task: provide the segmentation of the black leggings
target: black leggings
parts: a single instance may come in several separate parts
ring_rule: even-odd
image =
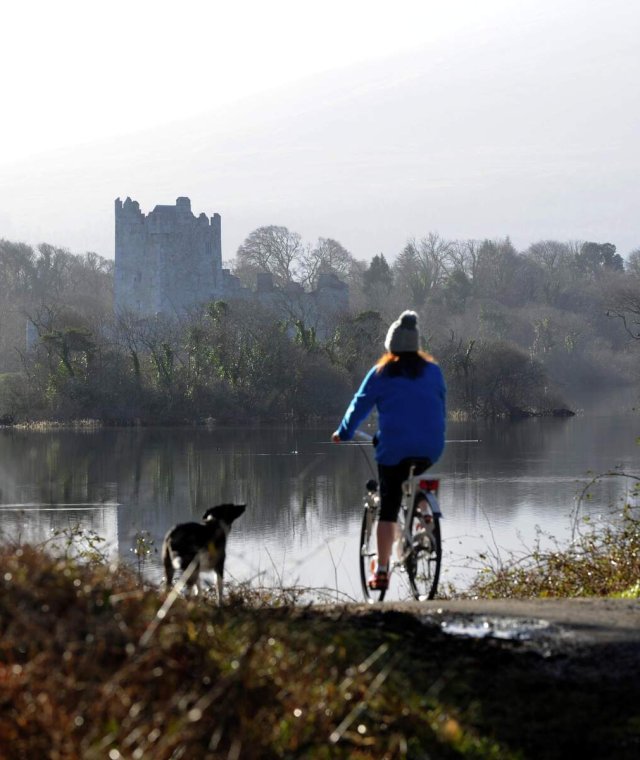
[[[381,506],[379,520],[383,521],[396,522],[402,498],[402,484],[409,476],[411,465],[415,466],[413,475],[416,475],[423,472],[431,466],[431,461],[426,458],[409,458],[401,460],[397,465],[388,465],[378,464],[378,469],[380,485],[380,496]]]

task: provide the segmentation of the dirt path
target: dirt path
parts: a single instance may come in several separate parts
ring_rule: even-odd
[[[640,692],[640,601],[602,598],[582,598],[578,599],[437,600],[426,602],[393,602],[370,605],[366,604],[346,605],[340,614],[350,617],[360,617],[369,624],[392,630],[416,634],[416,628],[423,630],[421,636],[438,639],[444,644],[447,640],[462,647],[483,643],[516,657],[524,653],[535,653],[545,659],[562,659],[566,664],[611,678],[616,675],[636,673]]]
[[[344,622],[384,631],[396,646],[400,641],[416,661],[416,676],[431,684],[421,665],[433,664],[445,686],[442,697],[463,710],[467,719],[477,714],[479,727],[524,759],[564,760],[570,756],[598,760],[636,760],[640,755],[640,600],[589,599],[466,600],[348,605],[325,613]]]
[[[544,640],[547,644],[555,643],[560,650],[566,645],[637,644],[640,648],[640,600],[630,600],[599,598],[582,598],[578,599],[552,599],[464,600],[390,603],[377,606],[388,611],[404,612],[417,616],[425,624],[440,627],[443,632],[480,638],[496,638],[524,640]],[[357,605],[360,610],[372,609],[370,605]]]

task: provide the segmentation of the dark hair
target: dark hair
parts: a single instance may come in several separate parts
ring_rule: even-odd
[[[384,372],[389,377],[403,376],[411,378],[416,378],[422,375],[424,369],[427,364],[436,362],[432,356],[422,351],[416,352],[402,352],[397,354],[388,352],[381,356],[376,365],[378,374]]]

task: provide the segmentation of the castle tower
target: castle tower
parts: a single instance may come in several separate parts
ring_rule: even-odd
[[[185,312],[199,304],[220,296],[223,286],[221,242],[221,217],[217,213],[209,220],[204,213],[194,217],[189,198],[178,197],[175,206],[157,205],[146,217],[140,210],[138,203],[128,198],[123,203],[119,198],[115,202],[115,306],[117,311],[129,310],[143,316],[159,313],[176,315]]]

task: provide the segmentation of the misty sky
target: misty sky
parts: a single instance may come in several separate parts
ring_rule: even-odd
[[[309,2],[183,1],[40,2],[23,0],[3,9],[3,40],[0,50],[3,116],[0,122],[0,237],[113,256],[113,201],[117,196],[137,198],[144,212],[188,194],[195,213],[222,213],[224,258],[229,259],[250,231],[263,224],[284,224],[312,243],[318,236],[337,238],[359,259],[382,252],[392,260],[410,236],[420,237],[433,230],[454,238],[510,236],[518,248],[543,238],[609,241],[624,254],[640,246],[637,204],[640,197],[640,4],[629,0],[503,0],[385,3],[372,0]]]

